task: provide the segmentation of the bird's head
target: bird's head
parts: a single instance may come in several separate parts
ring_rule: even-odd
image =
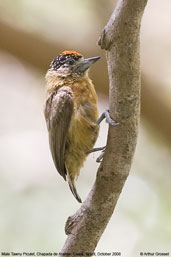
[[[91,65],[97,61],[100,57],[99,56],[90,58],[84,59],[83,55],[75,51],[65,51],[63,52],[52,60],[49,71],[52,71],[56,73],[56,75],[61,77],[74,76],[78,77],[79,76],[84,76],[87,72]]]

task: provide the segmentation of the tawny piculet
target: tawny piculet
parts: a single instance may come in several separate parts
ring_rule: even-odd
[[[75,51],[64,51],[52,61],[49,69],[46,75],[47,87],[45,108],[44,112],[49,134],[49,143],[52,156],[56,169],[63,178],[68,181],[71,190],[76,199],[81,203],[81,199],[77,192],[75,185],[75,179],[79,176],[81,168],[88,154],[92,149],[97,139],[99,130],[99,123],[97,123],[98,117],[97,97],[94,86],[88,75],[88,71],[91,65],[97,61],[100,57],[95,57],[84,59],[83,55]]]

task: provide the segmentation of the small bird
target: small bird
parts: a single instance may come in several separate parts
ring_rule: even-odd
[[[84,59],[83,55],[75,51],[64,51],[52,60],[50,67],[46,75],[47,86],[46,93],[46,99],[44,112],[49,134],[49,141],[52,157],[56,168],[60,175],[66,180],[67,180],[71,191],[77,200],[81,203],[81,199],[77,192],[75,185],[75,179],[79,176],[81,168],[87,156],[91,151],[97,139],[99,131],[98,115],[98,106],[97,108],[98,100],[94,86],[88,74],[88,71],[91,65],[97,61],[100,57],[95,57]]]

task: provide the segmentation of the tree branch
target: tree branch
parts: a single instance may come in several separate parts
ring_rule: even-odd
[[[105,27],[100,38],[99,43],[102,48],[106,50],[110,85],[109,99],[110,111],[111,116],[115,121],[120,122],[120,126],[114,127],[110,126],[108,135],[107,146],[103,160],[98,170],[95,183],[87,198],[84,202],[79,210],[72,216],[68,218],[66,225],[66,233],[68,237],[61,252],[64,253],[70,253],[72,257],[77,253],[93,252],[104,230],[110,219],[131,167],[132,160],[136,146],[138,129],[140,102],[140,76],[139,37],[140,25],[142,16],[147,0],[119,0],[117,5],[108,23]]]

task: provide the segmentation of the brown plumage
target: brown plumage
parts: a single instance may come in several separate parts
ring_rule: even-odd
[[[57,170],[64,179],[68,181],[71,190],[76,199],[81,203],[81,199],[78,194],[75,187],[74,181],[79,176],[80,170],[88,154],[93,147],[98,137],[99,127],[96,123],[98,118],[97,97],[94,87],[88,75],[88,70],[91,64],[98,60],[100,57],[95,57],[87,59],[84,59],[82,55],[74,51],[65,51],[54,59],[46,75],[47,87],[47,91],[45,107],[45,112],[44,110],[49,136],[49,140],[52,157]]]

